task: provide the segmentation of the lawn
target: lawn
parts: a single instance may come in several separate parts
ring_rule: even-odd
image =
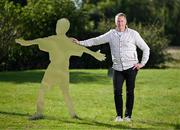
[[[0,72],[0,129],[7,130],[16,129],[20,130],[39,129],[43,129],[54,130],[58,129],[62,130],[66,129],[71,130],[92,130],[125,129],[138,128],[136,129],[145,128],[170,129],[180,129],[180,69],[144,69],[138,72],[135,91],[135,102],[133,114],[133,121],[128,123],[126,122],[118,123],[114,122],[115,116],[116,117],[113,96],[112,80],[107,77],[107,70],[70,70],[70,92],[75,108],[76,112],[80,119],[71,119],[66,108],[61,92],[57,86],[54,87],[47,91],[45,98],[45,119],[34,121],[28,120],[28,117],[34,113],[36,109],[36,100],[41,80],[45,70],[37,70],[14,72]],[[124,95],[125,97],[125,90]]]

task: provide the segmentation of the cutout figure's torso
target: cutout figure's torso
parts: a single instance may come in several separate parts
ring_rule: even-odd
[[[52,65],[56,68],[61,69],[68,68],[69,66],[69,59],[71,55],[75,55],[80,56],[82,55],[81,49],[79,45],[73,44],[72,43],[70,39],[64,35],[53,35],[55,36],[51,36],[44,39],[38,39],[39,46],[40,50],[41,50],[45,51],[49,53],[49,57]]]

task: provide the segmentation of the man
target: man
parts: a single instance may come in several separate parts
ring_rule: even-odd
[[[114,95],[115,104],[117,116],[115,120],[116,122],[120,122],[123,121],[123,105],[122,92],[122,88],[124,80],[126,81],[126,103],[125,120],[127,121],[131,121],[133,107],[134,101],[134,96],[135,80],[137,73],[138,70],[144,66],[147,62],[149,58],[150,49],[149,48],[145,42],[141,37],[138,32],[134,30],[127,27],[127,22],[126,15],[123,13],[119,13],[115,16],[115,20],[116,28],[112,29],[106,33],[98,37],[82,41],[78,41],[77,39],[73,39],[74,42],[83,46],[91,46],[98,45],[106,43],[109,43],[111,51],[114,73],[113,77]],[[140,48],[143,52],[142,59],[140,64],[138,60],[136,47]]]

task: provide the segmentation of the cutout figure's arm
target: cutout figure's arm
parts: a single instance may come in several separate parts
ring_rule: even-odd
[[[99,50],[96,52],[92,51],[81,45],[75,44],[74,43],[74,38],[68,38],[72,41],[70,41],[71,43],[69,44],[73,44],[70,46],[73,47],[74,53],[74,55],[79,56],[81,56],[84,52],[91,55],[92,56],[98,60],[101,61],[105,60],[106,56],[105,58],[105,54],[100,53],[100,50]]]
[[[33,42],[30,40],[27,41],[23,39],[15,39],[15,42],[23,46],[28,46],[33,45]]]
[[[49,44],[47,43],[52,42],[51,39],[52,41],[52,37],[47,37],[45,38],[40,38],[32,40],[17,39],[15,40],[17,44],[18,43],[23,46],[38,45],[40,50],[47,52],[48,52]]]
[[[20,44],[20,45],[25,46],[36,45],[34,44],[40,45],[42,42],[44,44],[49,42],[50,39],[51,41],[52,37],[46,37],[44,38],[40,38],[32,40],[16,39],[15,42]]]
[[[106,58],[105,54],[100,53],[100,50],[99,50],[96,52],[90,50],[84,47],[83,47],[82,51],[84,51],[84,52],[89,54],[98,60],[101,61],[105,60]]]

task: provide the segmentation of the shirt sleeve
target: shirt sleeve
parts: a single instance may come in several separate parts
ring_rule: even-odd
[[[149,58],[150,53],[150,49],[146,43],[143,39],[138,32],[135,32],[135,41],[137,42],[135,42],[138,48],[140,48],[143,52],[141,63],[143,66],[146,64]]]
[[[98,45],[102,44],[107,43],[110,41],[110,35],[111,31],[108,31],[108,32],[104,34],[94,38],[91,38],[87,40],[80,41],[80,45],[86,46],[90,46],[88,47]]]

